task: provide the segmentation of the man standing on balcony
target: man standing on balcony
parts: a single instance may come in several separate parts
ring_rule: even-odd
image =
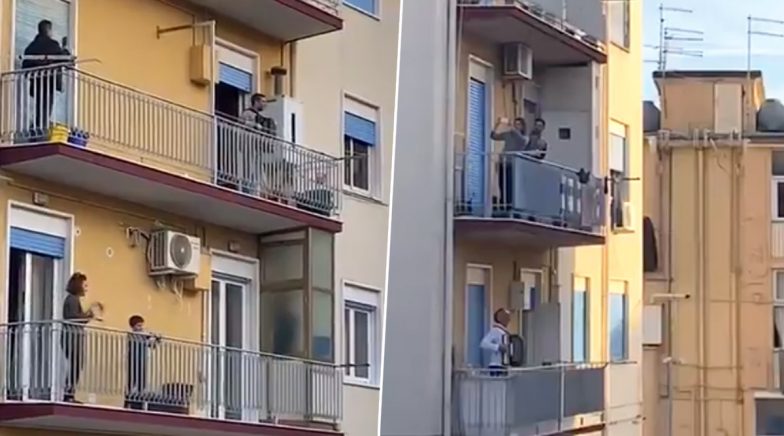
[[[521,117],[515,118],[513,126],[509,126],[508,118],[503,117],[498,119],[491,133],[491,139],[498,141],[504,141],[503,153],[500,157],[497,165],[499,189],[500,197],[497,206],[503,210],[507,209],[511,206],[512,198],[512,171],[514,159],[513,154],[527,151],[529,144],[529,139],[525,119]]]
[[[268,135],[275,137],[277,136],[277,127],[274,119],[265,116],[263,112],[267,104],[267,100],[264,94],[257,93],[252,95],[251,100],[251,106],[247,108],[242,112],[241,117],[245,123],[247,125],[263,132]]]
[[[25,75],[30,82],[29,92],[35,103],[35,116],[33,129],[39,134],[45,134],[49,127],[49,121],[53,107],[55,91],[61,92],[63,87],[62,71],[46,68],[52,65],[64,62],[63,56],[70,55],[69,51],[63,48],[52,36],[52,23],[48,20],[43,20],[38,23],[38,33],[31,43],[25,48],[22,69],[37,69]],[[62,38],[65,45],[66,39]]]
[[[509,350],[509,334],[507,327],[511,319],[511,315],[509,311],[505,309],[498,309],[494,314],[494,325],[481,341],[480,346],[482,350],[489,353],[488,363],[487,367],[491,376],[497,376],[506,375],[507,357]]]
[[[546,140],[542,138],[543,132],[546,126],[546,122],[541,118],[537,118],[534,123],[534,127],[530,134],[530,140],[526,150],[530,156],[541,160],[545,158],[548,144]]]
[[[251,106],[242,111],[241,118],[246,125],[255,130],[263,132],[266,136],[258,135],[251,143],[251,148],[245,152],[243,169],[245,174],[240,178],[245,180],[245,190],[256,191],[255,194],[266,194],[265,189],[269,185],[271,177],[267,168],[274,159],[274,155],[276,148],[274,139],[277,135],[277,126],[274,119],[267,117],[264,113],[267,103],[266,96],[257,92],[251,96]]]

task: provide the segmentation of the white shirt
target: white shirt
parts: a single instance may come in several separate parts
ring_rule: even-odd
[[[504,367],[504,353],[500,349],[502,345],[506,347],[508,352],[508,331],[503,326],[496,324],[490,330],[481,341],[480,346],[481,349],[490,352],[488,364],[489,367]]]

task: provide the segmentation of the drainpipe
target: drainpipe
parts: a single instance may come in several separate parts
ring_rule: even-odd
[[[697,212],[696,216],[697,224],[697,272],[696,276],[698,297],[698,315],[697,319],[698,327],[698,376],[699,384],[698,393],[699,419],[700,436],[705,436],[707,432],[706,407],[706,352],[705,323],[706,319],[705,270],[705,193],[705,161],[704,156],[705,148],[699,139],[695,142],[697,157],[696,161],[697,169],[696,175],[697,181]]]
[[[452,388],[453,297],[454,236],[453,232],[454,192],[455,106],[457,55],[457,29],[458,21],[456,0],[448,0],[447,7],[448,32],[447,37],[447,66],[446,89],[446,117],[445,128],[446,132],[445,211],[444,286],[443,367],[442,430],[445,435],[451,434]]]

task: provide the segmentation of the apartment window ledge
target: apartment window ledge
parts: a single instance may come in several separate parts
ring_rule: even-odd
[[[344,386],[348,386],[360,388],[364,388],[369,390],[380,391],[380,385],[377,383],[364,381],[360,379],[353,379],[346,377],[343,382]]]
[[[622,50],[627,53],[631,53],[631,49],[630,44],[628,45],[624,45],[620,43],[610,40],[610,44],[615,47]]]
[[[379,198],[375,195],[366,192],[362,192],[357,190],[352,189],[348,187],[344,187],[343,191],[345,195],[349,197],[383,206],[388,206],[388,204]]]
[[[622,228],[618,227],[620,228],[614,228],[611,230],[612,234],[617,235],[623,235],[634,234],[636,230],[632,229]]]

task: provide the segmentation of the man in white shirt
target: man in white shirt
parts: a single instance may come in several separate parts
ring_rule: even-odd
[[[511,318],[510,312],[506,309],[498,309],[494,314],[494,325],[481,341],[480,346],[483,351],[489,352],[488,367],[490,375],[497,376],[506,374],[506,363],[509,350],[509,334],[507,327]]]

